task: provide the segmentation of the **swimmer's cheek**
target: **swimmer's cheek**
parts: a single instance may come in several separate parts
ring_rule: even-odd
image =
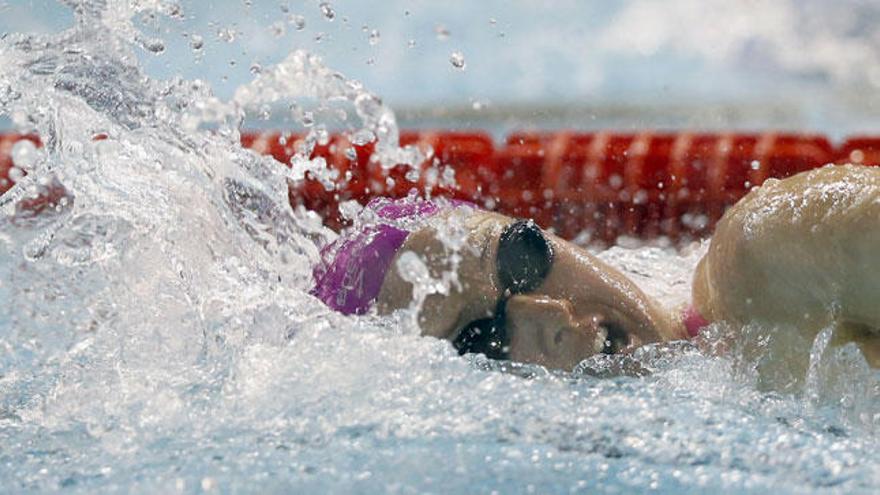
[[[381,314],[386,314],[398,309],[409,307],[413,301],[413,285],[401,275],[399,263],[402,255],[407,252],[414,253],[428,268],[429,275],[433,278],[439,278],[442,272],[447,268],[448,261],[443,244],[436,238],[435,231],[426,228],[410,234],[395,256],[385,276],[377,301],[377,308]]]
[[[458,284],[453,283],[448,294],[429,294],[422,306],[418,319],[422,335],[451,339],[455,338],[455,330],[472,320],[490,316],[498,295],[494,283],[494,273],[486,273],[483,249],[473,249],[474,243],[469,241],[460,252],[461,259],[458,268]],[[426,264],[431,277],[437,280],[447,277],[452,269],[448,250],[437,237],[437,232],[429,227],[410,234],[394,259],[384,281],[377,300],[378,314],[389,314],[394,311],[411,307],[414,301],[413,286],[400,275],[398,264],[400,254],[412,251]]]
[[[452,334],[457,325],[465,303],[459,293],[454,293],[448,296],[439,294],[433,294],[427,296],[418,315],[418,322],[421,335],[449,339],[454,337]],[[395,311],[411,307],[413,303],[411,285],[402,280],[386,284],[390,289],[383,289],[377,301],[377,310],[380,315],[388,315]]]

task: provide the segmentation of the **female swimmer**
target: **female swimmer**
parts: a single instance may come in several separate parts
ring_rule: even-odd
[[[447,290],[426,296],[417,316],[423,334],[450,340],[460,353],[484,353],[488,358],[534,363],[557,369],[570,369],[593,354],[625,352],[643,344],[692,338],[711,321],[743,326],[752,323],[804,333],[810,339],[827,326],[834,326],[836,338],[857,343],[872,366],[880,368],[880,305],[873,304],[880,288],[880,169],[852,166],[834,166],[807,172],[782,180],[771,179],[748,194],[724,215],[694,276],[692,307],[684,311],[666,310],[621,273],[580,248],[538,228],[534,223],[480,210],[463,203],[443,203],[415,200],[375,200],[365,211],[374,218],[370,226],[343,237],[322,251],[323,262],[314,270],[314,294],[331,307],[345,313],[364,313],[375,305],[381,315],[411,305],[415,296],[407,271],[395,269],[402,257],[417,254],[435,280],[455,272]],[[448,241],[461,231],[461,242]]]

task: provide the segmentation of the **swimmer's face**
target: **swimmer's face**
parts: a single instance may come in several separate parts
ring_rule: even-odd
[[[685,333],[660,307],[620,273],[583,250],[540,229],[533,223],[479,211],[467,218],[468,241],[460,253],[462,257],[458,271],[461,288],[446,296],[432,295],[425,302],[419,317],[423,333],[452,341],[460,353],[482,353],[491,358],[540,364],[551,368],[570,369],[586,358],[598,353],[615,354],[652,342],[685,338]],[[431,228],[411,234],[401,252],[411,250],[423,255],[436,276],[448,267],[448,254]],[[392,268],[379,297],[380,311],[406,306],[411,300],[411,289]]]

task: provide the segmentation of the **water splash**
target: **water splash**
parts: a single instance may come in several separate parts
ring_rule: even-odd
[[[462,71],[466,69],[466,62],[463,54],[459,51],[455,51],[450,54],[449,60],[452,66],[456,69]]]
[[[280,486],[302,492],[361,491],[513,492],[531,483],[551,491],[703,490],[760,491],[787,485],[794,491],[870,491],[878,482],[875,432],[849,417],[875,419],[877,401],[809,409],[799,396],[763,392],[749,374],[737,375],[736,353],[717,356],[690,348],[645,348],[628,363],[586,363],[580,376],[456,355],[449,343],[417,337],[407,316],[347,318],[331,312],[305,292],[318,247],[332,237],[309,212],[292,212],[287,203],[287,185],[294,172],[238,146],[238,128],[244,116],[270,102],[293,101],[306,127],[304,100],[349,103],[360,120],[350,131],[358,140],[376,141],[388,163],[419,161],[411,150],[397,148],[394,114],[375,96],[305,52],[296,51],[276,66],[264,67],[227,102],[216,97],[203,81],[153,80],[136,63],[146,40],[132,20],[138,14],[180,12],[169,2],[69,1],[77,16],[73,28],[51,36],[13,34],[0,41],[0,113],[10,116],[19,130],[40,134],[44,147],[37,151],[22,145],[15,160],[27,173],[0,201],[0,440],[0,477],[9,491],[118,491],[173,492],[278,490]],[[601,255],[669,304],[677,304],[689,294],[689,274],[698,255],[616,248]],[[868,387],[877,384],[847,347],[835,361]],[[321,111],[309,118],[312,142],[323,140]],[[816,390],[838,390],[847,401],[865,389],[820,385]],[[52,206],[35,215],[26,201],[48,201]],[[612,371],[638,365],[637,378]]]

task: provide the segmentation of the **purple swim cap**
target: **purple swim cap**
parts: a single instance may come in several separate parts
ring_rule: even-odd
[[[333,309],[345,314],[362,314],[367,312],[377,298],[387,272],[395,255],[405,241],[410,232],[401,226],[406,218],[427,218],[440,210],[439,205],[431,201],[409,197],[396,200],[384,198],[373,199],[366,207],[379,219],[389,221],[364,226],[341,237],[321,250],[321,262],[313,270],[314,286],[311,293]]]

